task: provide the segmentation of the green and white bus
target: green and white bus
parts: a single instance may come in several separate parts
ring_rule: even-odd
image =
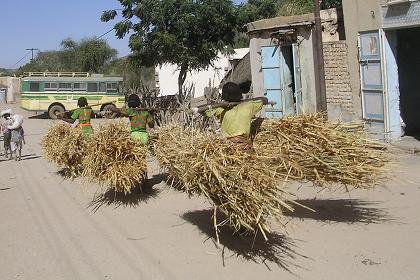
[[[83,97],[87,98],[89,105],[101,104],[101,106],[93,107],[94,111],[106,111],[108,106],[115,106],[119,108],[123,107],[125,103],[125,97],[122,91],[123,77],[105,77],[102,75],[79,72],[75,73],[43,72],[32,72],[26,73],[22,79],[21,88],[21,107],[26,110],[38,112],[48,112],[49,118],[57,119],[57,114],[76,109],[78,98]]]

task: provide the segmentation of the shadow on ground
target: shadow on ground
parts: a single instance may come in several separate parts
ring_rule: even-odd
[[[29,154],[27,155],[22,155],[21,158],[22,162],[24,160],[29,160],[41,158],[41,156],[36,154]]]
[[[92,201],[88,204],[87,208],[89,208],[94,212],[98,211],[102,207],[106,206],[107,207],[111,206],[115,208],[121,207],[131,207],[135,208],[141,203],[145,203],[149,200],[158,197],[160,191],[154,188],[153,187],[163,181],[165,177],[157,175],[145,181],[141,186],[135,186],[130,194],[126,194],[110,189],[104,193],[95,196]]]
[[[38,114],[28,117],[28,119],[49,119],[49,117],[48,113],[40,113],[42,114]]]
[[[36,154],[28,154],[26,155],[22,155],[20,161],[31,160],[40,158],[42,157]],[[14,156],[13,159],[5,158],[5,157],[3,153],[0,156],[1,156],[0,161],[0,162],[7,161],[15,161],[15,160]]]
[[[312,199],[305,200],[295,200],[299,203],[316,211],[314,212],[301,207],[296,207],[294,212],[286,211],[284,215],[292,218],[309,219],[326,222],[357,223],[369,224],[374,223],[374,224],[393,221],[393,220],[386,211],[377,207],[380,203],[376,202],[372,202],[355,199],[322,200]]]
[[[64,179],[68,179],[73,180],[80,176],[82,171],[81,170],[75,171],[68,168],[62,168],[56,172],[56,174],[64,178]]]
[[[228,258],[235,256],[257,263],[263,263],[271,271],[270,264],[275,264],[289,272],[294,274],[293,270],[297,268],[303,268],[294,262],[299,258],[308,258],[296,252],[298,251],[294,240],[284,235],[273,233],[267,235],[268,241],[264,240],[261,234],[256,235],[247,235],[235,233],[231,228],[227,226],[219,227],[219,238],[221,247],[223,265],[225,266],[225,262],[226,258],[225,253],[226,248],[235,253],[227,257]],[[195,226],[210,239],[212,240],[217,248],[220,248],[216,243],[216,236],[212,221],[213,209],[201,210],[189,212],[182,215],[182,218]],[[223,214],[218,213],[218,219],[223,220]]]

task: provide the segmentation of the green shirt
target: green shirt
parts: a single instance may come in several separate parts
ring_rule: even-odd
[[[74,110],[71,116],[71,117],[73,120],[77,120],[78,119],[80,124],[86,124],[90,123],[90,121],[92,113],[92,109],[90,108],[78,108]]]
[[[92,109],[90,108],[78,108],[74,110],[72,115],[71,116],[72,120],[77,120],[78,118],[79,122],[78,127],[80,127],[84,135],[89,138],[93,133],[93,129],[90,123],[91,118],[92,114]]]
[[[251,123],[254,116],[262,109],[263,105],[262,100],[255,100],[241,103],[237,105],[230,109],[222,108],[211,109],[205,112],[208,117],[214,116],[218,118],[221,122],[221,131],[224,137],[228,138],[238,136],[242,136],[249,137],[250,132],[251,128]]]
[[[147,124],[153,123],[153,118],[151,114],[147,111],[142,111],[131,108],[126,108],[121,110],[121,112],[125,115],[129,117],[131,125],[131,132],[140,131],[141,131],[145,132]]]

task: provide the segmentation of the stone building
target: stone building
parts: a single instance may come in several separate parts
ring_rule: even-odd
[[[267,107],[265,111],[268,117],[281,117],[292,114],[306,112],[315,112],[317,107],[315,72],[316,68],[314,61],[314,14],[306,14],[297,16],[279,17],[252,22],[247,25],[250,39],[250,58],[252,78],[253,96],[265,96],[278,103],[273,107]],[[344,37],[341,12],[334,9],[320,11],[323,30],[323,39],[325,63],[328,115],[333,119],[351,120],[354,116],[354,109],[347,58],[347,46]]]

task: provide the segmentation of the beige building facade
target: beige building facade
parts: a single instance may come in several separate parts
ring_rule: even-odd
[[[389,141],[398,140],[404,134],[411,134],[416,135],[420,133],[420,70],[420,58],[418,50],[420,49],[420,1],[414,0],[343,0],[343,6],[346,38],[348,49],[350,80],[353,93],[354,110],[356,117],[369,121],[372,129]]]

